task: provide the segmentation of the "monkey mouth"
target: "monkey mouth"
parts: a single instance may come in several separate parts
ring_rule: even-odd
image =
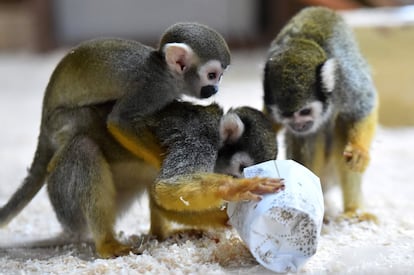
[[[217,93],[218,91],[218,87],[214,85],[206,85],[208,86],[203,86],[201,89],[200,98],[208,98]]]
[[[314,123],[311,121],[306,121],[308,122],[298,123],[291,123],[289,124],[289,128],[294,132],[298,134],[305,135],[303,134],[307,134],[311,132],[312,132],[313,127]]]

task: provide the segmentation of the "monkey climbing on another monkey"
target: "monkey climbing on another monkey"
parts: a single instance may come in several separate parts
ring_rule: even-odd
[[[377,124],[378,104],[376,90],[367,65],[361,54],[351,30],[340,15],[329,9],[321,7],[311,7],[304,9],[291,19],[271,43],[264,71],[264,98],[265,112],[273,120],[275,129],[286,128],[285,140],[287,157],[296,160],[309,168],[319,176],[325,190],[327,185],[338,178],[342,189],[344,217],[362,220],[377,220],[373,214],[360,212],[362,205],[362,196],[361,185],[363,174],[367,167],[370,159],[369,152]]]
[[[157,159],[159,154],[156,144],[151,144],[152,139],[145,134],[145,117],[161,109],[169,103],[183,95],[187,95],[199,98],[207,98],[218,92],[218,86],[224,71],[230,63],[230,54],[228,46],[222,36],[214,30],[204,25],[195,23],[178,23],[171,26],[165,31],[160,40],[158,50],[135,41],[119,39],[99,39],[84,42],[73,49],[61,60],[54,71],[47,88],[43,104],[43,116],[46,120],[56,109],[72,107],[90,106],[116,100],[116,103],[108,117],[107,124],[110,131],[122,145],[135,154],[158,168],[160,164]],[[134,122],[132,123],[131,114],[134,114]]]

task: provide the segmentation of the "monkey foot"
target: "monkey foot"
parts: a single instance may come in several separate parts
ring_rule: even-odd
[[[355,144],[349,143],[348,143],[344,150],[343,155],[345,159],[345,161],[350,169],[356,172],[362,172],[365,170],[369,163],[370,158],[369,155],[368,151],[363,148],[362,147]]]
[[[373,214],[367,212],[351,211],[346,211],[338,218],[341,220],[346,220],[354,222],[365,222],[363,221],[373,222],[376,224],[380,223],[379,222],[377,217]]]
[[[120,256],[125,256],[130,254],[131,253],[135,254],[139,254],[143,253],[141,247],[137,247],[128,245],[121,244],[121,243],[115,240],[112,240],[99,245],[97,248],[97,252],[101,258],[114,258]]]
[[[176,230],[171,232],[169,237],[168,238],[178,239],[187,238],[201,239],[205,234],[205,231],[204,231],[200,229],[183,229],[179,230]]]
[[[260,195],[271,193],[275,193],[284,189],[283,179],[263,178],[256,177],[254,178],[232,179],[226,182],[219,187],[219,192],[223,199],[227,201],[235,201],[250,200],[257,201],[261,199]]]

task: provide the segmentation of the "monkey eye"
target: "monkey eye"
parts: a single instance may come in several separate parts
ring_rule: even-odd
[[[306,109],[303,109],[298,113],[302,116],[306,116],[311,114],[311,108],[304,108]]]
[[[217,78],[217,73],[215,72],[212,72],[208,73],[208,78],[209,80],[213,80]]]

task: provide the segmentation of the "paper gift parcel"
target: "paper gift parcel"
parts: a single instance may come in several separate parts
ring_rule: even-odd
[[[260,202],[250,202],[229,203],[227,210],[232,225],[249,248],[251,252],[258,262],[270,270],[277,272],[296,272],[305,264],[308,259],[316,253],[318,241],[320,235],[324,212],[323,196],[319,178],[307,168],[292,160],[273,160],[245,168],[244,177],[262,177],[285,178],[285,190],[275,194],[264,195]]]

